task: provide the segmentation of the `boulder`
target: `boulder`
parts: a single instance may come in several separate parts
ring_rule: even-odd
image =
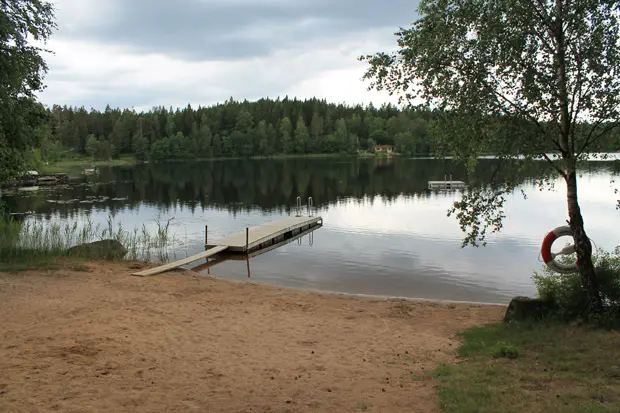
[[[549,300],[538,298],[532,298],[520,296],[512,299],[506,311],[504,319],[505,322],[536,319],[540,319],[550,314],[554,311],[555,307],[553,302]]]
[[[104,240],[78,245],[71,248],[67,251],[68,255],[92,259],[109,259],[107,260],[121,259],[129,252],[119,241],[112,239]]]

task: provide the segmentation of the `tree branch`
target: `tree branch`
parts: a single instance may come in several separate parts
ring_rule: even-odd
[[[532,9],[537,16],[541,21],[546,28],[547,33],[550,35],[552,40],[554,39],[553,32],[553,27],[549,21],[547,16],[543,15],[543,13],[532,0],[527,0],[530,5],[531,5]],[[552,55],[556,49],[552,45],[548,44],[548,43],[539,33],[535,31],[534,33],[548,50]],[[538,5],[544,9],[544,5]]]
[[[565,179],[567,178],[565,171],[558,167],[553,160],[551,160],[547,154],[543,152],[541,154],[554,169]]]
[[[607,116],[599,116],[599,118],[592,128],[591,128],[589,133],[588,134],[587,138],[579,152],[581,155],[590,143],[591,143],[594,132],[600,125],[604,123],[604,118],[605,120]],[[603,115],[606,115],[612,112],[611,110],[607,111],[604,111]],[[612,122],[612,124],[620,122],[620,121],[614,121],[616,122]],[[604,130],[603,134],[607,132],[607,130]],[[599,135],[598,135],[596,139],[597,139],[601,136]]]
[[[575,135],[577,119],[577,114],[579,113],[582,100],[581,99],[581,92],[583,84],[582,81],[582,56],[579,51],[576,55],[577,74],[575,81],[575,86],[572,93],[571,100],[570,115],[571,119],[570,132],[570,136],[572,153],[575,154]],[[575,103],[577,92],[579,90],[579,96],[576,111],[575,108]],[[581,46],[581,41],[577,41],[578,45]],[[581,51],[581,47],[578,47],[578,50]]]
[[[557,149],[561,151],[561,146],[560,148],[559,143],[547,135],[546,131],[535,117],[529,114],[528,111],[516,104],[506,97],[500,92],[499,92],[498,88],[490,88],[496,96],[500,98],[520,112],[527,118],[535,124],[541,131],[544,137],[546,137]]]
[[[592,138],[588,138],[581,149],[578,156],[582,155],[584,153],[588,146],[594,143],[599,139],[612,130],[620,126],[620,121],[614,121],[609,125],[604,128],[600,133]],[[593,136],[590,132],[589,137]]]

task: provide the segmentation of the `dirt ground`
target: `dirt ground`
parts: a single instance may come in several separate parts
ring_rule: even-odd
[[[438,412],[432,380],[412,379],[433,369],[440,362],[453,362],[458,340],[454,335],[459,329],[501,319],[504,307],[389,300],[322,294],[213,279],[185,271],[145,278],[130,276],[132,264],[89,263],[86,267],[67,265],[67,269],[0,275],[0,412],[346,412],[361,411],[384,412]]]

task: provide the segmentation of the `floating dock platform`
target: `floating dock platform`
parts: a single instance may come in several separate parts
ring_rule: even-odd
[[[284,219],[272,222],[269,222],[259,226],[247,228],[245,232],[234,234],[220,240],[213,244],[206,245],[207,248],[222,246],[227,246],[227,252],[241,252],[250,253],[256,250],[264,248],[284,240],[286,236],[293,236],[314,226],[322,224],[322,217],[289,217]]]
[[[199,264],[191,268],[194,271],[198,272],[207,271],[209,274],[211,268],[223,262],[231,260],[236,261],[246,261],[247,265],[247,272],[248,278],[251,278],[250,265],[249,261],[250,259],[296,241],[299,245],[303,245],[301,241],[304,236],[308,235],[309,245],[313,246],[313,233],[319,226],[314,226],[304,231],[286,238],[282,241],[276,242],[275,239],[273,244],[269,246],[256,250],[247,254],[231,253],[223,252],[212,257],[211,261],[207,258],[206,263]]]
[[[443,189],[447,190],[454,189],[461,189],[466,188],[466,183],[462,181],[428,181],[428,187],[430,190],[437,189]]]
[[[431,190],[437,189],[440,190],[444,190],[463,189],[467,187],[466,183],[462,181],[456,181],[452,180],[452,174],[448,175],[446,174],[443,181],[428,181],[428,189]]]
[[[294,217],[289,217],[276,221],[266,223],[262,225],[248,228],[243,232],[230,235],[212,244],[205,245],[205,251],[189,257],[153,268],[142,271],[132,274],[138,276],[151,276],[171,270],[198,260],[208,258],[223,252],[251,254],[255,252],[281,243],[286,240],[310,229],[316,227],[321,226],[323,222],[321,217],[308,217],[296,216]]]

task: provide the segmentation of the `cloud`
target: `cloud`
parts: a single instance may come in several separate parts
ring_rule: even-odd
[[[241,59],[269,54],[285,49],[302,49],[318,41],[332,45],[340,39],[354,33],[361,33],[381,27],[396,31],[399,25],[409,24],[418,2],[409,0],[391,0],[379,3],[375,0],[340,0],[335,2],[326,0],[236,0],[230,1],[214,0],[111,0],[96,3],[92,0],[58,0],[56,4],[60,22],[59,36],[128,47],[135,53],[163,53],[188,60],[206,60]]]
[[[43,102],[102,108],[106,105],[147,109],[155,105],[173,106],[207,105],[233,97],[237,99],[255,99],[288,95],[303,98],[317,96],[331,101],[357,103],[397,101],[384,93],[366,91],[367,85],[360,80],[367,64],[356,61],[359,55],[395,48],[395,31],[415,18],[416,1],[390,0],[380,4],[369,0],[344,0],[339,2],[295,0],[180,0],[176,1],[144,0],[96,2],[92,0],[55,0],[59,30],[47,45],[56,53],[47,57],[50,69],[47,79],[48,89],[40,95]]]

